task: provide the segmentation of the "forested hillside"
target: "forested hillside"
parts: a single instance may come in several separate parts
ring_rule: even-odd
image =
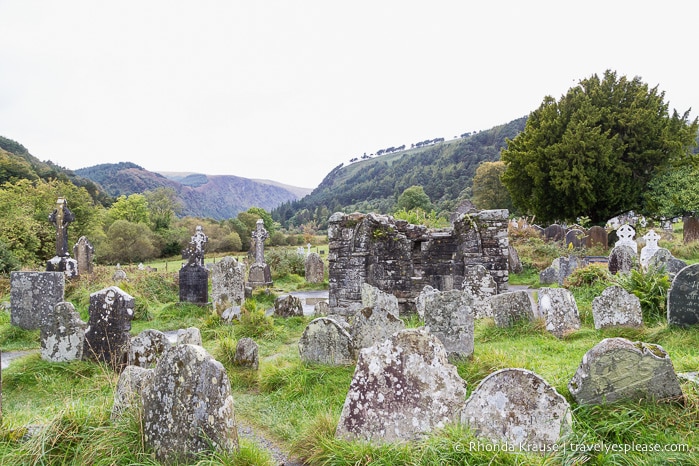
[[[392,211],[399,195],[407,188],[414,186],[422,186],[438,211],[452,211],[461,199],[469,199],[472,180],[476,169],[481,162],[499,160],[501,148],[505,147],[507,138],[513,138],[525,128],[526,116],[509,123],[462,138],[357,161],[347,166],[341,165],[332,170],[311,194],[297,201],[286,203],[272,211],[273,218],[285,227],[298,226],[314,220],[322,228],[331,213],[338,211],[349,212],[355,211],[387,213]]]

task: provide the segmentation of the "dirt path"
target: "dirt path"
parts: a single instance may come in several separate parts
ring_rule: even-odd
[[[278,466],[303,466],[303,464],[300,460],[292,458],[286,453],[275,443],[254,430],[251,426],[237,419],[238,433],[239,437],[254,442],[260,449],[269,451],[273,459]]]

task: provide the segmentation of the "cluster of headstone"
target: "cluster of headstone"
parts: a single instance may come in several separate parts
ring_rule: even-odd
[[[568,227],[558,224],[553,224],[544,228],[535,224],[531,226],[545,241],[562,243],[567,248],[576,249],[598,247],[607,249],[609,241],[607,232],[603,227],[595,226],[587,229],[578,225]]]

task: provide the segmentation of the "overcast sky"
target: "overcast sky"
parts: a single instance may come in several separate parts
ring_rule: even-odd
[[[134,162],[149,170],[224,174],[272,180],[312,189],[339,163],[383,148],[486,129],[526,115],[539,106],[546,94],[558,98],[582,79],[612,69],[621,75],[636,76],[665,92],[666,101],[680,112],[699,109],[697,78],[697,3],[671,0],[503,1],[338,1],[141,0],[0,0],[0,135],[22,143],[34,156],[74,170],[102,163]]]

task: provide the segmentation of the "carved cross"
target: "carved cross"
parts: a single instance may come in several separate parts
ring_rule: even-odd
[[[264,227],[264,223],[262,219],[258,219],[256,223],[256,230],[252,232],[252,237],[255,242],[255,263],[260,264],[264,264],[264,241],[269,237],[268,233]]]
[[[68,208],[65,198],[58,198],[56,205],[56,209],[49,215],[48,219],[56,228],[56,255],[59,257],[68,257],[68,225],[75,220],[75,216]]]

